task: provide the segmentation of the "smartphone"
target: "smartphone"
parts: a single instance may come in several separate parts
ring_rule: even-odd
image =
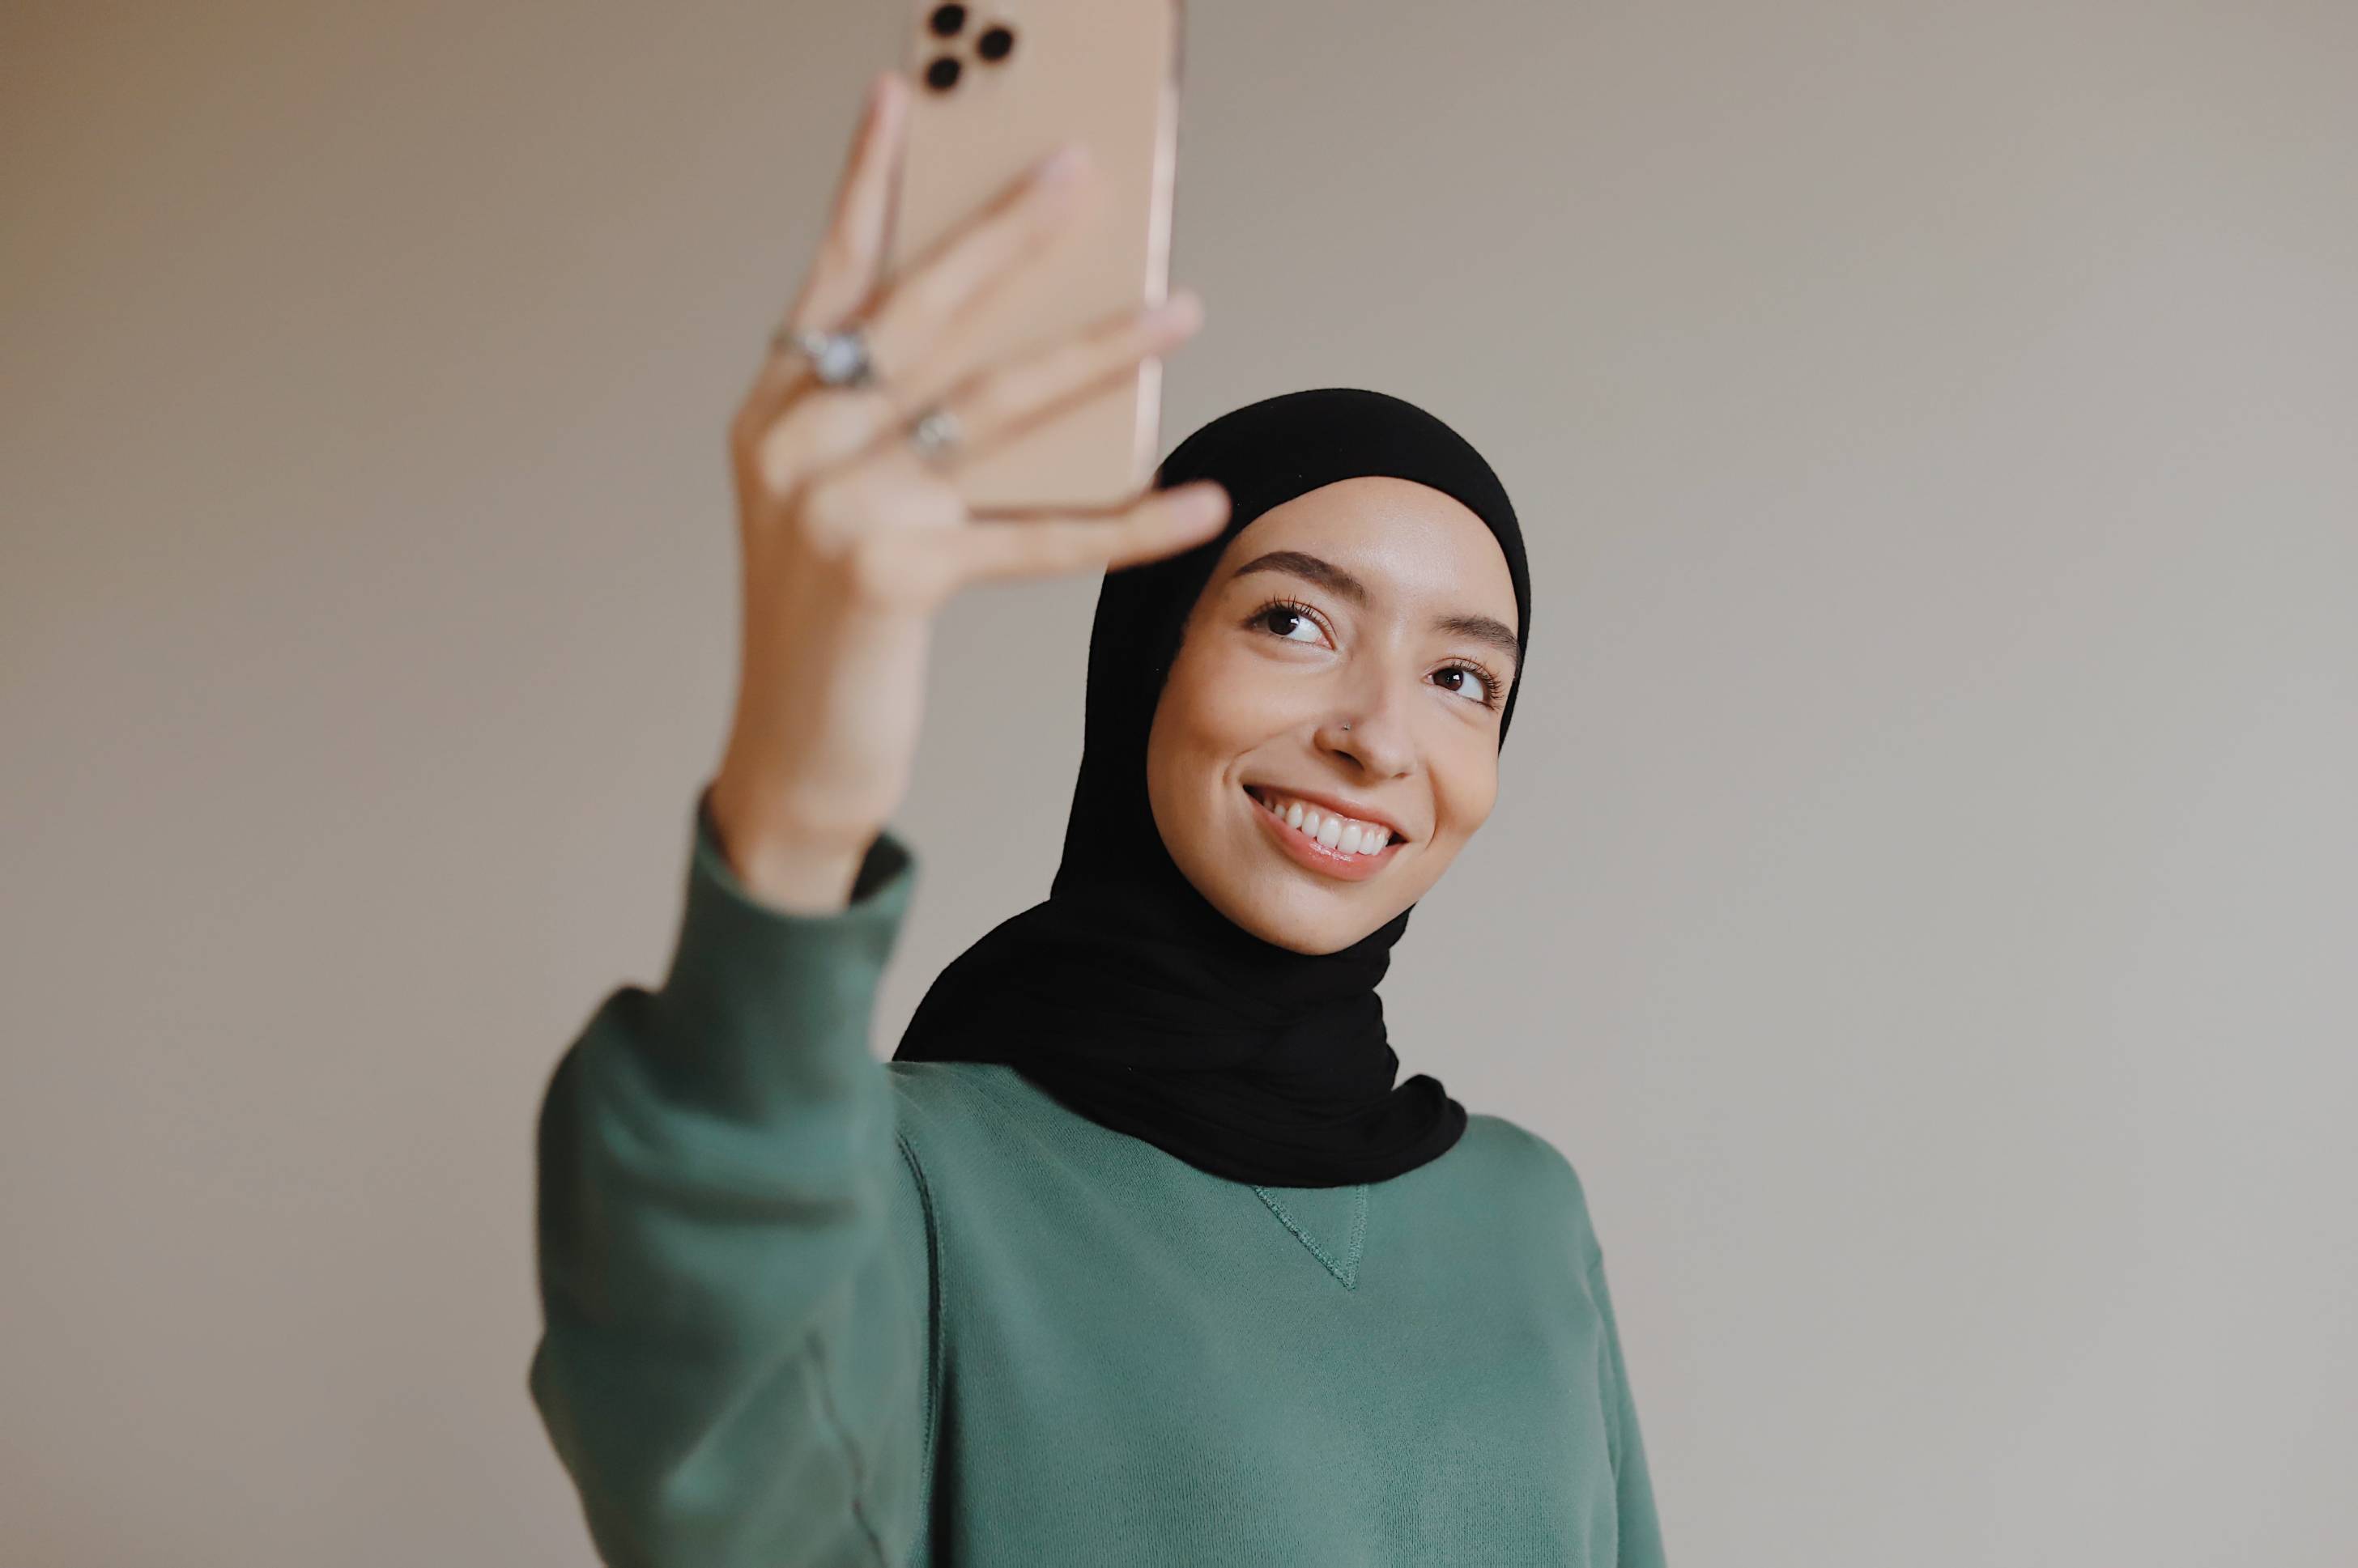
[[[1095,196],[1049,251],[1006,281],[992,300],[997,324],[978,347],[989,361],[1047,343],[1105,317],[1161,303],[1166,295],[1175,168],[1182,0],[956,0],[918,5],[907,64],[914,86],[885,265],[889,277],[921,257],[1029,166],[1068,140],[1086,144],[1093,160]],[[1133,375],[956,464],[954,480],[978,512],[1050,508],[1097,512],[1126,504],[1149,481],[1159,446],[1161,361],[1149,358]]]

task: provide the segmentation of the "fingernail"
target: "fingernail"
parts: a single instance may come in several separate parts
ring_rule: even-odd
[[[1228,499],[1223,489],[1216,484],[1190,485],[1177,504],[1182,514],[1190,524],[1200,524],[1222,517],[1227,510]]]
[[[1141,318],[1142,325],[1155,330],[1193,325],[1202,317],[1201,301],[1192,291],[1183,289],[1144,312]]]
[[[1035,166],[1034,178],[1043,185],[1058,185],[1069,182],[1078,174],[1087,161],[1087,150],[1081,144],[1072,143],[1059,147]]]

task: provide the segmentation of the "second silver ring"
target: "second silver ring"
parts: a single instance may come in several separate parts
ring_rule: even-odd
[[[956,453],[961,442],[963,433],[957,416],[944,404],[936,403],[927,407],[910,422],[907,431],[909,442],[927,462],[938,465],[947,462]]]

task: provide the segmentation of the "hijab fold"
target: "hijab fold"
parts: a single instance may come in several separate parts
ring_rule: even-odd
[[[1482,456],[1445,424],[1411,403],[1373,391],[1334,387],[1274,396],[1221,415],[1184,441],[1157,469],[1157,489],[1216,478],[1233,501],[1223,532],[1176,556],[1108,572],[1101,585],[1090,641],[1084,747],[1060,863],[1048,898],[1002,921],[944,969],[920,1004],[893,1059],[1005,1062],[1071,1110],[1224,1178],[1269,1186],[1330,1187],[1385,1180],[1441,1156],[1465,1132],[1466,1112],[1428,1074],[1400,1080],[1377,990],[1411,910],[1334,954],[1303,955],[1263,940],[1228,919],[1178,869],[1153,822],[1146,784],[1147,736],[1186,623],[1228,541],[1264,511],[1325,485],[1360,476],[1393,477],[1424,484],[1455,498],[1487,523],[1506,554],[1517,596],[1520,647],[1528,648],[1530,585],[1519,524],[1504,489]],[[1519,671],[1502,705],[1500,745],[1520,685]]]

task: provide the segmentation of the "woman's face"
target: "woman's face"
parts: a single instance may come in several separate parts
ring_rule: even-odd
[[[1172,857],[1192,884],[1233,922],[1273,944],[1304,954],[1336,952],[1381,927],[1426,893],[1491,811],[1497,795],[1500,712],[1516,671],[1517,604],[1504,552],[1481,519],[1454,498],[1413,481],[1368,476],[1325,485],[1261,514],[1229,541],[1192,614],[1152,725],[1146,766],[1152,814]],[[1344,854],[1370,817],[1401,830],[1379,854]],[[1340,822],[1311,836],[1312,813]]]

